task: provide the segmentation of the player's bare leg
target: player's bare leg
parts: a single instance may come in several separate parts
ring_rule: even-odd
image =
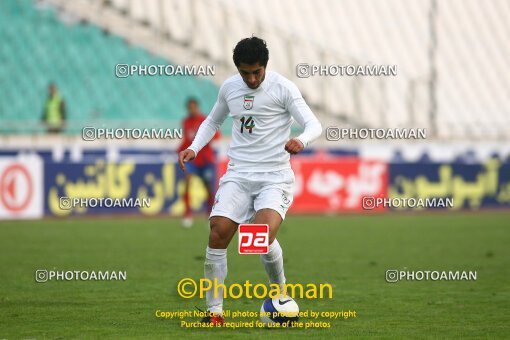
[[[261,209],[256,212],[255,218],[253,222],[255,224],[269,224],[269,244],[271,245],[275,239],[280,226],[283,221],[281,215],[276,211],[272,209]]]
[[[209,242],[208,247],[216,249],[226,249],[237,230],[238,224],[228,218],[220,216],[214,216],[210,218],[210,229]]]
[[[227,248],[235,233],[239,225],[228,218],[219,216],[214,216],[210,218],[210,229],[209,242],[206,251],[206,257],[204,267],[204,272],[205,278],[210,280],[212,284],[216,278],[218,284],[223,284],[227,274]],[[206,291],[206,296],[207,310],[214,314],[203,319],[202,322],[223,323],[223,319],[221,315],[223,311],[223,288],[217,289],[217,296],[214,296],[214,289]]]
[[[270,282],[278,284],[283,295],[285,294],[284,289],[285,279],[283,263],[283,254],[282,249],[276,238],[277,233],[283,220],[280,214],[276,211],[272,209],[262,209],[257,212],[253,223],[258,224],[269,224],[269,250],[267,254],[262,254],[260,258],[269,277]]]
[[[207,179],[203,178],[202,177],[202,181],[207,192],[207,213],[210,214],[214,203],[214,197],[212,188],[211,184]]]
[[[192,213],[190,202],[189,192],[191,179],[191,174],[187,173],[186,172],[185,179],[185,184],[184,193],[183,197],[185,205],[185,212],[184,217],[182,220],[182,226],[186,228],[190,228],[193,224]]]

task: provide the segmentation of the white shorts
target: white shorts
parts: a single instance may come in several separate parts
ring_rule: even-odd
[[[293,197],[295,177],[292,169],[287,169],[271,172],[250,173],[244,172],[239,172],[229,169],[225,175],[220,179],[219,186],[210,217],[215,216],[223,216],[232,220],[237,223],[249,223],[253,218],[255,214],[258,210],[268,208],[277,211],[285,220],[285,214],[292,203]]]

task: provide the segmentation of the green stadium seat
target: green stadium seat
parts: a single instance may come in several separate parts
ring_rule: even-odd
[[[19,122],[14,129],[0,127],[0,133],[40,133],[44,130],[32,131],[40,119],[47,94],[47,87],[50,82],[55,82],[67,105],[68,121],[70,128],[65,133],[74,134],[82,133],[79,126],[94,124],[96,119],[117,124],[124,122],[133,126],[143,126],[144,122],[157,122],[172,127],[178,126],[185,113],[185,100],[190,96],[198,97],[205,113],[212,108],[219,88],[212,81],[195,77],[143,77],[115,78],[115,65],[123,63],[158,64],[169,64],[173,62],[152,55],[142,48],[128,44],[120,37],[106,33],[96,26],[80,23],[71,25],[60,21],[57,12],[50,7],[36,7],[33,0],[0,0],[0,40],[3,45],[0,49],[0,59],[5,64],[0,70],[0,78],[16,80],[9,82],[0,82],[0,89],[3,99],[10,109],[0,108],[0,126],[12,126],[14,122]],[[223,133],[228,135],[228,125]]]

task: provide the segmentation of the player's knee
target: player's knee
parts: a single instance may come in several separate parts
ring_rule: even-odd
[[[217,249],[222,249],[226,248],[226,241],[224,237],[223,238],[220,232],[219,234],[216,230],[211,229],[209,237],[209,247]]]
[[[230,228],[224,225],[220,220],[213,217],[210,221],[209,247],[223,249],[227,247],[230,239],[233,232]]]

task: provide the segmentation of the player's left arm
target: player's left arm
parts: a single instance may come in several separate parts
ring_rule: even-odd
[[[320,136],[322,132],[322,128],[321,124],[304,100],[296,86],[295,85],[289,88],[287,103],[287,109],[291,116],[305,129],[299,136],[288,141],[285,146],[285,150],[291,154],[296,154],[302,151],[309,144]]]

